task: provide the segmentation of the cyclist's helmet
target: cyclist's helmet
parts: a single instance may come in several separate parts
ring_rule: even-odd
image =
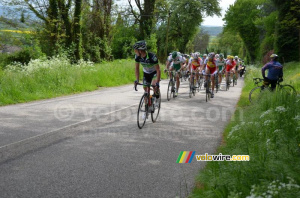
[[[203,57],[207,57],[207,54],[203,54]]]
[[[221,53],[219,56],[219,58],[223,59],[224,57],[225,56]]]
[[[234,57],[230,55],[229,56],[228,54],[227,59],[233,59]]]
[[[216,58],[218,59],[220,57],[219,54],[216,54],[215,57]]]
[[[199,53],[197,52],[196,51],[193,55],[193,57],[195,60],[199,58]]]
[[[141,41],[136,42],[133,46],[134,49],[142,50],[146,50],[147,49],[147,45],[145,41],[143,40]]]
[[[273,59],[278,58],[278,55],[277,54],[273,54],[269,57]]]
[[[172,59],[175,59],[181,55],[181,53],[179,52],[175,51],[173,52],[172,53]]]
[[[213,59],[215,57],[215,53],[213,52],[212,52],[208,54],[208,58],[211,59]]]
[[[235,56],[234,59],[238,60],[238,56]]]

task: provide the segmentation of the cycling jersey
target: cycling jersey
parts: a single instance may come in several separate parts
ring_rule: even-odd
[[[139,56],[135,55],[135,59],[136,63],[141,63],[141,64],[143,67],[143,71],[148,74],[153,73],[155,70],[156,72],[155,66],[158,65],[158,60],[155,54],[150,52],[147,52],[147,53],[146,57],[143,58]]]
[[[203,63],[202,59],[199,57],[198,59],[190,58],[189,63],[190,64],[192,65],[192,69],[194,70],[201,66]]]
[[[218,60],[217,58],[217,63],[219,70],[219,71],[223,70],[223,69],[226,64],[226,62],[223,58],[221,61],[220,57]]]
[[[262,69],[262,75],[265,79],[265,70],[268,70],[268,79],[273,80],[277,80],[283,76],[283,66],[277,61],[271,61],[265,65],[264,66]]]
[[[208,59],[206,59],[206,64],[205,62],[206,68],[210,70],[210,74],[215,74],[217,71],[217,63],[216,59],[214,59],[211,61]]]
[[[238,69],[240,62],[239,60],[234,60],[236,64],[235,70],[239,70]]]
[[[233,69],[236,65],[236,62],[234,61],[227,60],[226,65],[226,71],[228,72]]]
[[[171,67],[174,67],[176,71],[180,69],[181,68],[181,64],[184,63],[185,63],[186,59],[185,58],[181,56],[177,57],[174,59],[173,60],[172,55],[170,55],[168,59],[169,62],[173,62],[171,63]]]

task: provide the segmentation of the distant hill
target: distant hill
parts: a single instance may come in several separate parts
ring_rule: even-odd
[[[222,32],[223,31],[223,27],[221,26],[201,26],[201,30],[202,28],[204,32],[206,32],[211,36],[216,36]]]

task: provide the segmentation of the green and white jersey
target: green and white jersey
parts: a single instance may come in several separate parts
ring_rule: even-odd
[[[226,64],[226,60],[224,59],[221,60],[219,57],[217,60],[217,65],[219,69],[220,72],[223,68],[224,68]]]
[[[135,54],[135,60],[137,63],[141,63],[142,67],[143,65],[143,70],[144,72],[149,74],[154,72],[155,70],[156,72],[155,66],[158,65],[158,60],[155,54],[150,52],[145,53],[147,54],[146,57],[142,58],[143,57],[137,56]]]
[[[184,63],[186,62],[186,59],[184,57],[180,56],[174,59],[173,59],[171,54],[168,58],[168,61],[171,62],[172,62],[171,65],[172,67],[172,65],[177,66],[182,66],[179,64]]]

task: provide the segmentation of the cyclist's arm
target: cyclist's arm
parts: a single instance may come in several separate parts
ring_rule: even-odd
[[[262,75],[264,79],[265,77],[265,70],[269,69],[269,64],[267,64],[263,66],[261,72],[262,70]]]
[[[139,64],[137,61],[135,64],[135,73],[136,79],[139,83]]]

